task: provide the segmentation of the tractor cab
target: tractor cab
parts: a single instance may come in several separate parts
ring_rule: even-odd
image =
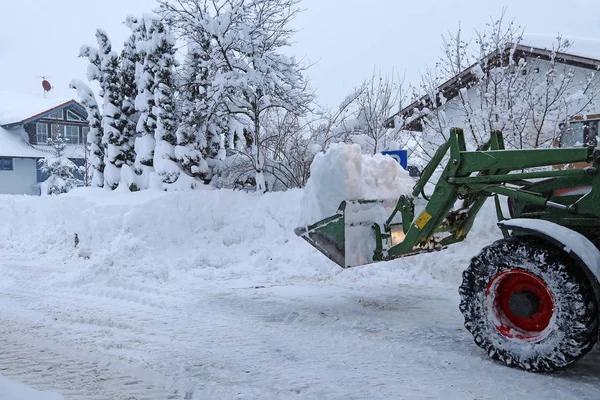
[[[559,140],[558,147],[585,147],[589,146],[596,147],[598,143],[598,130],[600,122],[600,114],[596,114],[583,117],[574,117],[566,124],[562,124]]]
[[[589,115],[572,117],[566,124],[562,122],[559,126],[560,130],[559,136],[554,143],[554,147],[563,148],[588,147],[594,147],[598,146],[598,137],[600,125],[600,114],[593,114]],[[553,166],[553,169],[568,169],[585,168],[592,165],[588,162],[578,162],[567,164]]]

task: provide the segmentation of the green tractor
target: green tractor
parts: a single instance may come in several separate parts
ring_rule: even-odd
[[[465,239],[479,211],[489,197],[493,197],[503,238],[489,245],[471,260],[459,289],[464,324],[478,346],[484,349],[490,357],[511,366],[531,371],[550,371],[570,365],[590,351],[599,338],[600,274],[600,148],[570,148],[506,150],[501,132],[492,132],[489,142],[479,151],[467,151],[462,129],[453,128],[448,141],[440,147],[414,187],[412,197],[405,196],[392,200],[349,200],[342,202],[336,214],[312,225],[297,228],[295,232],[330,259],[344,268],[440,250]],[[447,157],[448,161],[429,198],[423,191],[441,162]],[[586,168],[560,170],[547,167],[580,162],[588,163]],[[504,212],[499,196],[508,197],[508,212]]]

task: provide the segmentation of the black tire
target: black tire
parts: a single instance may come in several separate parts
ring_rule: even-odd
[[[490,357],[511,366],[534,372],[548,372],[571,364],[589,352],[598,340],[598,309],[593,287],[586,275],[566,253],[548,242],[533,236],[517,236],[499,240],[484,249],[472,259],[469,267],[463,274],[463,281],[459,289],[461,300],[460,309],[464,317],[464,325],[473,336],[476,344],[485,350]]]

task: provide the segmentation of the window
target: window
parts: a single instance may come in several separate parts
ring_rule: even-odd
[[[44,123],[37,123],[36,126],[36,139],[38,144],[46,144],[48,141],[48,125]]]
[[[62,120],[63,118],[63,110],[59,110],[52,113],[45,117],[46,118],[51,119],[55,119]]]
[[[74,112],[70,110],[67,110],[67,120],[70,121],[85,121],[85,120]]]
[[[79,144],[80,142],[79,134],[79,130],[78,126],[75,126],[67,125],[65,126],[64,127],[64,136],[67,141],[67,144]]]
[[[587,146],[597,146],[598,142],[598,121],[592,121],[587,124],[584,128],[584,144]]]
[[[561,134],[560,147],[572,147],[593,146],[597,146],[598,126],[598,121],[576,121],[569,123],[567,128]]]
[[[12,171],[13,169],[13,159],[9,157],[0,157],[0,171]]]

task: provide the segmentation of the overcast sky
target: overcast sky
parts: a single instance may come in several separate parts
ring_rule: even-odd
[[[508,16],[513,17],[530,32],[553,34],[560,32],[566,36],[600,38],[600,0],[533,0],[504,0],[500,2],[480,0],[304,0],[302,5],[306,10],[294,23],[299,30],[291,53],[315,63],[309,71],[309,76],[318,93],[321,104],[333,107],[343,100],[346,94],[376,69],[384,72],[395,71],[405,75],[407,82],[418,83],[419,74],[428,65],[433,65],[440,54],[441,35],[457,29],[459,22],[467,33],[472,33],[475,28],[483,29],[490,16],[497,17],[505,5]],[[107,31],[116,49],[120,50],[128,32],[122,22],[128,13],[138,14],[152,10],[156,5],[155,0],[54,0],[0,0],[0,90],[7,90],[42,94],[40,76],[46,76],[54,86],[53,96],[75,97],[75,92],[67,87],[72,78],[85,79],[86,61],[76,58],[81,44],[94,44],[94,28],[101,27]]]

